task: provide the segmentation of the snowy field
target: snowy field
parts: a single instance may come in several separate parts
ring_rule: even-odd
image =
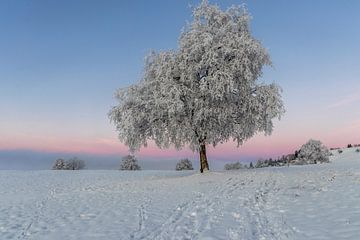
[[[307,166],[296,166],[225,172],[212,172],[201,175],[195,172],[147,171],[135,172],[105,171],[0,171],[0,239],[87,239],[267,239],[359,239],[360,233],[360,154],[353,148],[331,157],[332,163]]]

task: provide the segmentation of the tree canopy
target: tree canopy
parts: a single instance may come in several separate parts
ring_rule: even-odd
[[[264,66],[271,65],[270,56],[261,43],[252,36],[249,25],[250,17],[244,7],[232,7],[224,11],[204,0],[193,12],[194,19],[183,31],[180,36],[178,49],[169,51],[153,52],[146,58],[144,73],[140,82],[131,86],[117,91],[116,96],[118,103],[109,113],[110,119],[114,123],[119,134],[119,139],[135,151],[147,145],[148,140],[154,141],[159,148],[167,148],[172,145],[179,149],[188,146],[194,151],[205,151],[205,145],[210,144],[214,146],[232,139],[237,142],[238,146],[258,132],[271,133],[273,129],[273,118],[279,118],[285,112],[281,98],[281,88],[274,83],[268,84],[259,81]]]

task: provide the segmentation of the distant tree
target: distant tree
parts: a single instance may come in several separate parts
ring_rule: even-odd
[[[78,157],[74,157],[70,159],[65,162],[65,164],[64,169],[69,170],[80,170],[85,168],[85,162],[83,160],[76,158]]]
[[[263,160],[262,159],[258,159],[255,165],[255,168],[262,168],[263,166]]]
[[[348,144],[347,147],[348,148],[352,148],[353,147],[352,144]]]
[[[186,170],[193,170],[192,162],[190,160],[186,159],[183,159],[179,161],[176,165],[176,169],[177,171]]]
[[[238,162],[234,163],[225,164],[224,169],[225,170],[236,170],[244,168],[242,164]]]
[[[298,158],[296,161],[297,164],[313,164],[320,163],[329,162],[329,159],[330,153],[327,147],[324,146],[321,142],[321,141],[311,139],[301,147],[298,153]]]
[[[282,156],[278,158],[275,162],[275,165],[278,166],[282,166],[286,164],[287,164],[288,160],[286,159],[288,159],[288,155],[282,155]]]
[[[65,166],[65,162],[64,160],[60,158],[61,159],[57,159],[54,164],[52,168],[54,170],[64,170]]]
[[[293,163],[294,163],[294,162],[298,157],[299,151],[297,150],[293,153],[295,154],[289,154],[285,156],[284,155],[283,162],[284,166],[286,163],[287,165],[288,166]]]
[[[294,157],[294,159],[297,159],[299,155],[299,150],[295,150]]]
[[[253,163],[251,161],[249,167],[250,169],[254,168]]]
[[[271,157],[268,162],[269,166],[274,166],[277,164],[275,162]]]
[[[128,155],[124,157],[123,156],[120,168],[120,170],[141,170],[141,168],[139,164],[138,163],[137,159],[132,155]]]
[[[263,167],[268,167],[269,165],[269,159],[265,159],[267,160],[264,160],[263,165]]]
[[[159,148],[167,148],[173,144],[178,150],[188,145],[191,150],[199,152],[200,156],[200,172],[209,170],[206,152],[206,145],[215,146],[232,138],[239,146],[259,132],[270,135],[273,129],[273,119],[280,118],[284,111],[280,87],[274,83],[268,84],[259,80],[262,75],[264,66],[271,65],[271,61],[268,52],[252,34],[250,30],[250,16],[243,7],[232,7],[225,11],[214,5],[211,5],[205,0],[193,12],[194,19],[180,35],[178,49],[151,54],[146,59],[143,77],[139,83],[128,88],[119,90],[116,95],[119,104],[111,109],[109,116],[111,121],[115,124],[119,139],[127,145],[132,151],[139,150],[142,146],[146,146],[149,139],[153,140]]]

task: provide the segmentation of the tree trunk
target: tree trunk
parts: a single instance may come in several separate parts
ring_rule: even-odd
[[[209,171],[209,167],[206,154],[206,147],[205,143],[200,143],[200,172],[203,173],[205,171]]]

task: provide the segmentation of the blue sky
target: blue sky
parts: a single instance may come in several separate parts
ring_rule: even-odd
[[[102,156],[126,154],[126,148],[116,140],[116,133],[107,118],[107,112],[114,103],[113,94],[116,89],[136,83],[142,74],[144,56],[151,50],[166,50],[176,48],[180,31],[191,18],[191,6],[197,5],[199,1],[29,1],[18,1],[2,0],[0,5],[0,158],[4,162],[9,151],[25,151],[84,154],[95,154]],[[329,146],[360,142],[360,113],[357,109],[360,102],[360,67],[360,1],[348,1],[209,1],[220,4],[221,8],[246,3],[253,18],[251,25],[253,33],[270,52],[274,67],[265,69],[264,80],[282,85],[287,114],[277,123],[272,137],[255,137],[238,150],[232,143],[210,151],[210,157],[223,160],[244,160],[284,154],[295,149],[311,137],[319,139]],[[152,147],[139,153],[142,158],[154,159],[158,157],[196,156],[186,151],[178,153],[172,150],[162,151]]]

